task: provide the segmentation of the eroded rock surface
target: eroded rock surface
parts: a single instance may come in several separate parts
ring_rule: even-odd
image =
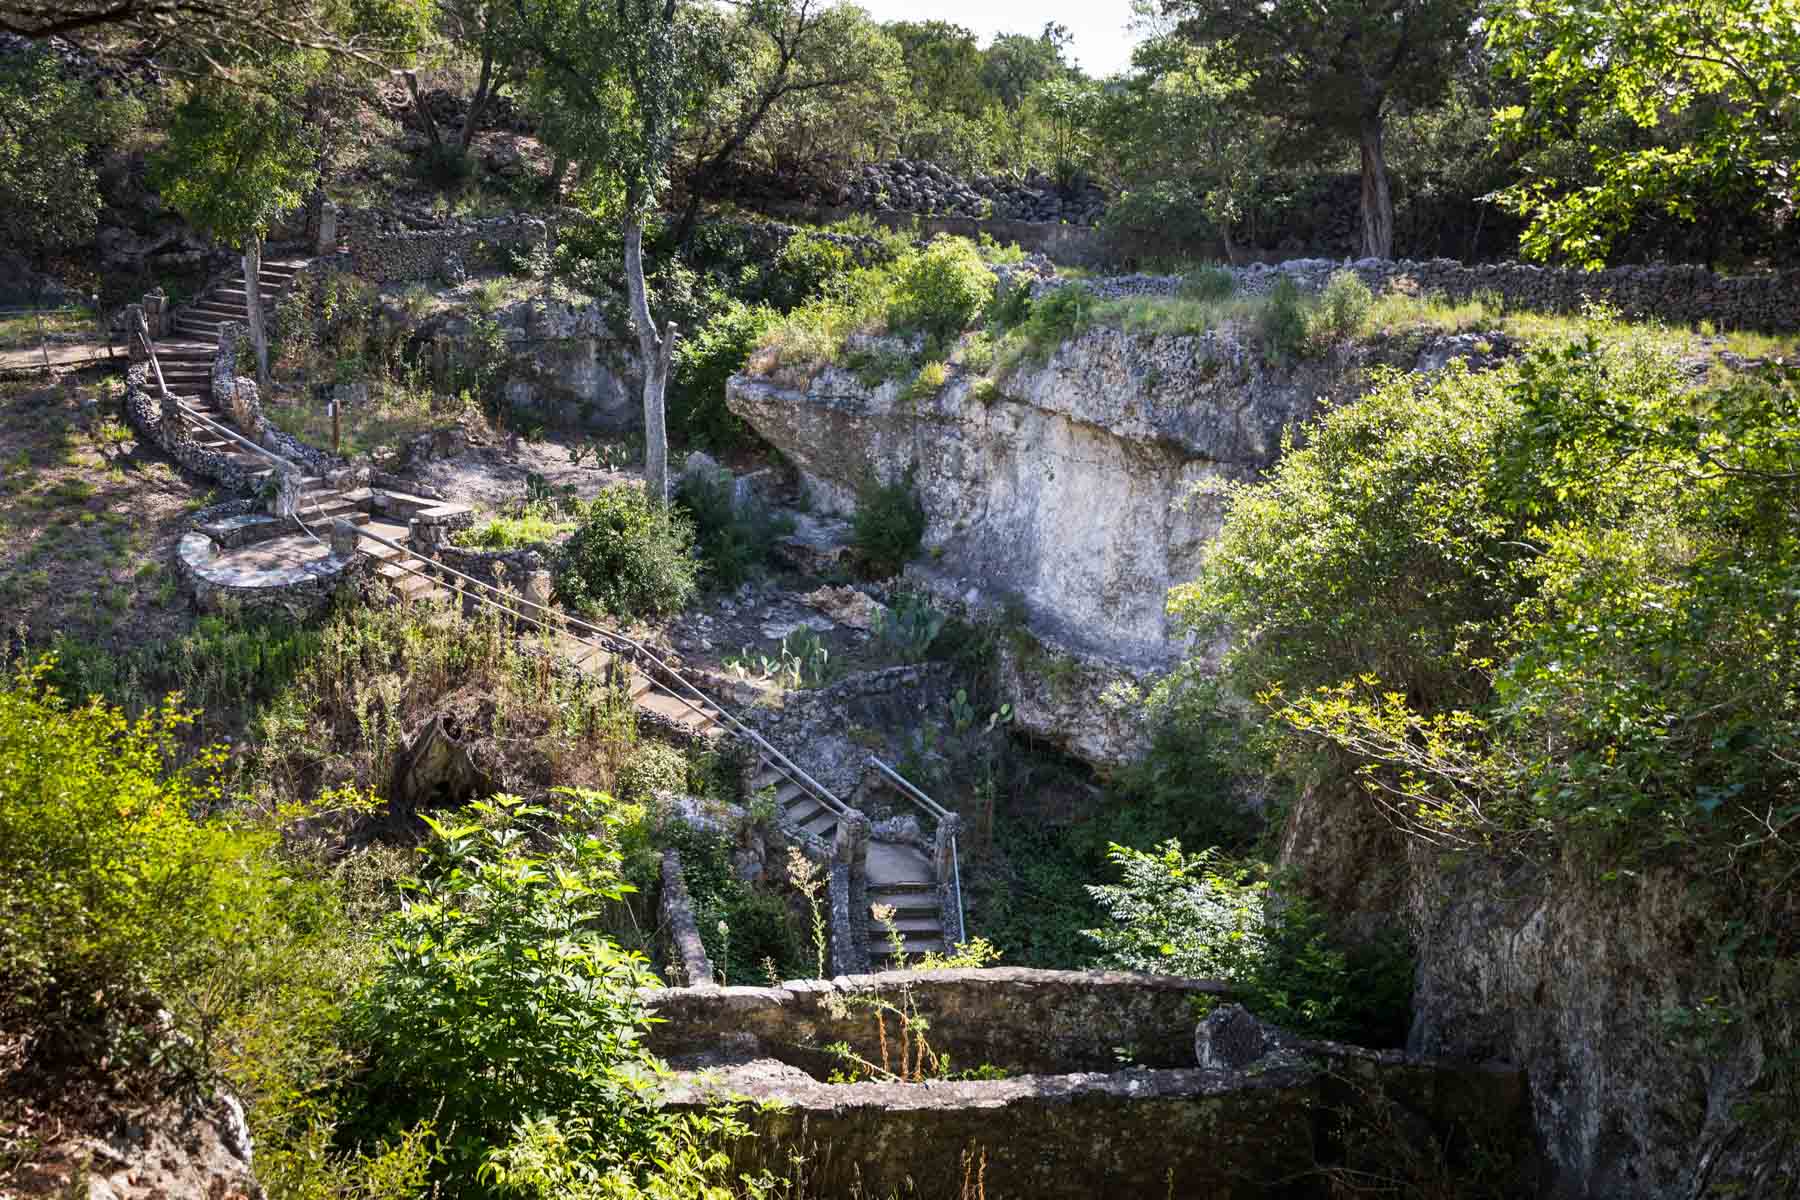
[[[924,557],[910,575],[956,607],[994,611],[1021,608],[1032,640],[1052,653],[1037,665],[1013,658],[1017,725],[1096,763],[1122,763],[1140,748],[1132,729],[1093,729],[1103,693],[1144,685],[1191,650],[1165,614],[1168,589],[1194,577],[1222,518],[1221,486],[1255,477],[1277,459],[1283,430],[1362,390],[1369,364],[1440,366],[1448,358],[1432,342],[1378,343],[1288,367],[1270,366],[1259,349],[1224,333],[1151,336],[1097,328],[1001,378],[998,391],[958,373],[933,397],[910,399],[903,378],[868,387],[850,370],[833,366],[804,381],[743,374],[729,381],[728,404],[798,467],[820,512],[841,516],[854,512],[858,486],[871,470],[891,481],[910,468],[928,519]]]

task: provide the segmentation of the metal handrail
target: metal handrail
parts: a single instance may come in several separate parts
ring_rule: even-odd
[[[938,804],[895,770],[876,756],[870,754],[867,760],[902,789],[916,803],[930,815],[940,820],[950,815],[949,811]]]
[[[847,807],[823,786],[760,735],[736,719],[728,710],[705,694],[650,649],[628,637],[606,630],[500,589],[419,552],[418,548],[404,545],[362,528],[358,530],[359,536],[415,558],[476,587],[505,596],[504,605],[477,594],[475,600],[496,607],[547,632],[565,632],[570,625],[591,632],[595,642],[575,635],[576,641],[637,660],[646,659],[664,671],[701,702],[697,705],[649,672],[644,674],[653,686],[690,709],[726,725],[735,734],[751,742],[768,756],[777,770],[799,784],[840,816],[848,812]],[[513,605],[522,605],[549,615],[553,624],[520,613]],[[431,575],[400,563],[392,563],[397,568],[430,580]]]
[[[949,811],[937,803],[903,776],[872,753],[867,760],[880,771],[917,805],[940,822],[952,815]],[[957,907],[958,945],[967,941],[963,898],[960,880],[960,865],[956,835],[953,830],[950,839],[950,847],[952,855],[952,875]]]

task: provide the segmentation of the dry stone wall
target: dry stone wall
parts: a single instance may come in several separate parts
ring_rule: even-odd
[[[467,268],[497,261],[500,252],[539,246],[545,242],[546,224],[541,218],[518,214],[476,221],[451,223],[434,228],[412,228],[385,219],[371,210],[353,210],[340,215],[351,266],[356,275],[375,282],[439,278],[453,258]]]
[[[1577,313],[1593,302],[1608,305],[1631,317],[1687,326],[1707,321],[1719,328],[1786,332],[1800,329],[1800,270],[1771,271],[1735,276],[1718,275],[1699,265],[1641,265],[1590,271],[1515,263],[1465,264],[1454,259],[1408,260],[1363,259],[1359,260],[1297,259],[1273,265],[1258,264],[1230,270],[1239,294],[1266,295],[1279,279],[1290,278],[1305,291],[1318,291],[1335,271],[1352,269],[1377,295],[1394,288],[1464,301],[1485,293],[1498,297],[1511,309],[1556,313]],[[1089,281],[1083,285],[1102,296],[1173,295],[1182,290],[1181,276],[1125,275]]]

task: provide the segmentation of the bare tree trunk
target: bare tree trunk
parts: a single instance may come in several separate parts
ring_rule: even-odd
[[[459,149],[466,154],[486,108],[499,84],[493,78],[493,50],[491,44],[484,44],[478,83],[467,109],[463,126],[459,138]]]
[[[1228,264],[1234,268],[1237,264],[1237,257],[1231,233],[1231,225],[1229,221],[1223,221],[1219,226],[1222,240]]]
[[[631,315],[638,339],[644,375],[643,390],[646,450],[645,473],[647,494],[664,504],[669,500],[667,430],[666,426],[665,395],[673,349],[678,331],[671,322],[659,337],[648,306],[642,254],[642,225],[640,219],[632,218],[626,222],[624,233],[624,254]]]
[[[1360,124],[1362,253],[1364,257],[1391,258],[1393,243],[1393,210],[1383,143],[1383,118],[1380,99],[1365,104]]]
[[[258,388],[267,388],[269,381],[269,359],[267,339],[264,327],[260,287],[261,239],[253,235],[245,243],[243,254],[246,300],[246,312],[250,335],[257,359]]]
[[[434,151],[441,160],[443,147],[436,123],[424,101],[419,87],[416,70],[406,70],[393,73],[401,75],[408,89],[417,114],[428,136]]]

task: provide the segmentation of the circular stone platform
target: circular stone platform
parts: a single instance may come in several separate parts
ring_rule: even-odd
[[[278,611],[303,621],[327,607],[338,588],[356,573],[359,557],[333,557],[328,546],[302,533],[286,533],[241,545],[224,546],[210,534],[197,529],[184,534],[177,548],[177,566],[203,612],[227,609]]]

